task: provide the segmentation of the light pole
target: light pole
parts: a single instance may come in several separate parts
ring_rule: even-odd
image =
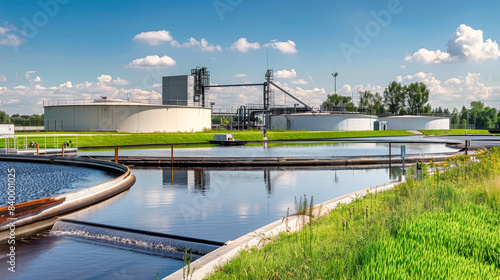
[[[336,72],[333,74],[332,75],[334,78],[334,82],[335,94],[337,94],[336,91],[336,79],[338,75],[338,72]]]

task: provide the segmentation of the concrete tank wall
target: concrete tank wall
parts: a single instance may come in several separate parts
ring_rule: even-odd
[[[44,108],[45,120],[45,130],[50,131],[111,131],[134,132],[189,132],[200,131],[211,128],[211,109],[198,107],[147,105],[113,104],[112,105],[98,104],[94,105],[48,106]]]
[[[271,116],[271,129],[307,130],[310,131],[359,131],[374,130],[374,123],[377,119],[377,117],[373,116],[353,114],[341,114],[319,113],[312,114],[307,113],[305,114],[297,114],[285,115]]]
[[[446,117],[437,117],[415,116],[392,116],[390,117],[382,117],[378,119],[381,121],[387,121],[387,130],[421,130],[444,129],[450,129],[450,119]]]

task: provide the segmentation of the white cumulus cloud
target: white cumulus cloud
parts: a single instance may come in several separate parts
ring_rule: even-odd
[[[24,75],[25,79],[28,80],[30,79],[31,74],[35,74],[35,71],[33,70],[29,70],[31,71],[27,71]]]
[[[170,57],[168,56],[163,56],[161,57],[157,55],[150,55],[152,56],[147,56],[143,58],[139,58],[134,60],[127,65],[125,66],[129,68],[144,69],[155,68],[159,69],[163,69],[174,66],[176,65],[176,61]]]
[[[433,108],[441,106],[442,107],[452,109],[455,107],[459,109],[464,105],[468,107],[471,101],[475,101],[478,100],[483,102],[488,106],[492,106],[498,108],[500,105],[500,86],[490,86],[486,85],[484,80],[479,73],[469,73],[465,76],[461,76],[450,78],[443,82],[432,73],[419,72],[413,75],[407,75],[400,78],[405,83],[417,82],[420,81],[428,86],[430,93],[430,102]]]
[[[288,79],[295,78],[297,74],[295,70],[296,69],[291,69],[291,71],[286,70],[282,70],[276,71],[274,75],[276,79],[277,78],[283,78]]]
[[[103,83],[107,83],[111,82],[112,78],[110,75],[102,75],[98,77],[97,78],[98,81]]]
[[[242,78],[247,77],[247,75],[243,73],[238,74],[234,75],[234,77]]]
[[[211,52],[218,51],[222,51],[221,45],[217,45],[211,44],[204,38],[203,37],[200,41],[196,40],[193,36],[185,42],[181,44],[178,41],[174,40],[171,43],[172,46],[177,47],[192,48],[196,50],[203,51]]]
[[[241,37],[243,38],[238,39],[235,43],[232,44],[231,49],[231,50],[240,52],[245,53],[246,53],[251,50],[257,50],[261,48],[261,45],[257,42],[252,43],[248,42],[247,38]]]
[[[173,36],[171,35],[170,31],[162,30],[158,30],[160,31],[151,31],[143,32],[134,36],[133,40],[140,41],[142,41],[150,45],[156,46],[160,44],[165,42],[169,42],[173,40]]]
[[[474,61],[495,60],[500,56],[500,50],[497,42],[490,39],[484,40],[482,30],[476,30],[471,27],[461,23],[448,42],[446,51],[437,50],[435,51],[422,48],[413,54],[405,57],[406,61],[428,64],[448,63]]]
[[[114,83],[112,84],[119,85],[128,85],[131,83],[127,81],[128,80],[122,79],[119,77],[116,78],[116,79],[112,81]]]
[[[285,42],[277,41],[279,40],[276,39],[272,40],[268,43],[263,46],[266,47],[270,47],[274,49],[276,49],[285,54],[294,54],[298,52],[296,48],[296,43],[293,41],[289,40]]]
[[[306,85],[309,83],[303,79],[299,79],[297,80],[292,80],[291,83],[293,84],[302,85]]]
[[[1,74],[0,77],[0,82],[7,82],[8,80],[8,79],[5,75]]]

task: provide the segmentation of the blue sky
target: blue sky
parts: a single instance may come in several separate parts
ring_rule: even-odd
[[[431,90],[431,105],[451,108],[467,105],[474,100],[480,100],[490,106],[500,108],[500,52],[497,42],[500,38],[499,1],[418,1],[402,0],[366,1],[258,1],[236,0],[190,1],[109,1],[45,0],[35,1],[1,0],[0,5],[0,109],[10,114],[43,113],[43,100],[98,98],[102,96],[137,99],[159,99],[161,76],[189,74],[195,66],[206,66],[211,72],[212,84],[263,82],[267,64],[275,71],[276,81],[305,100],[317,106],[334,90],[332,73],[338,71],[337,93],[356,97],[357,90],[381,91],[394,79],[406,84],[416,81],[425,82]],[[208,98],[216,103],[215,107],[226,107],[261,102],[261,88],[236,88],[211,89]],[[276,103],[285,103],[284,95],[276,94]]]

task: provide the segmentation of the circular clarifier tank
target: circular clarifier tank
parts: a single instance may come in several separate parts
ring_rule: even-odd
[[[76,190],[94,186],[115,178],[116,174],[102,170],[85,167],[74,166],[31,162],[14,162],[0,161],[0,178],[7,178],[1,182],[2,190],[8,190],[9,184],[9,175],[11,186],[15,184],[15,203],[21,203],[71,192]],[[0,191],[0,207],[7,206],[9,191]]]
[[[18,229],[23,226],[28,235],[35,231],[51,226],[53,222],[46,222],[52,218],[102,201],[128,189],[135,183],[135,177],[126,166],[113,163],[77,158],[42,157],[30,156],[15,156],[1,155],[0,160],[0,177],[5,179],[1,182],[0,201],[0,243],[6,242],[8,237],[8,229],[14,224],[18,233],[15,238],[23,237],[22,230]],[[36,222],[44,221],[42,226]]]

